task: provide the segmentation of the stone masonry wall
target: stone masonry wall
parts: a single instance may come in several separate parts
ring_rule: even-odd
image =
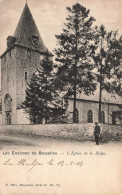
[[[22,102],[24,101],[25,97],[25,90],[28,82],[29,84],[30,80],[30,79],[32,75],[40,65],[40,54],[38,52],[26,49],[27,48],[22,48],[17,46],[16,60],[17,74],[17,90],[16,88],[17,92],[17,107],[20,107]],[[25,80],[25,72],[27,72],[27,80]]]
[[[2,124],[5,124],[5,106],[4,99],[6,94],[9,94],[11,96],[12,100],[12,108],[11,117],[12,123],[15,123],[16,121],[16,58],[15,60],[16,52],[16,48],[14,48],[10,50],[12,51],[8,51],[1,59],[1,78],[2,84],[1,88],[2,94]]]
[[[25,91],[27,84],[27,82],[29,82],[32,75],[36,70],[38,66],[39,68],[40,66],[40,53],[31,50],[31,51],[25,48],[17,46],[15,46],[15,47],[11,49],[5,54],[4,55],[1,60],[1,71],[2,79],[1,77],[2,83],[2,109],[2,124],[5,124],[5,117],[6,115],[5,110],[5,106],[4,99],[6,94],[8,94],[11,96],[12,100],[12,104],[11,121],[12,124],[18,124],[17,121],[18,121],[17,116],[18,118],[17,112],[17,108],[20,107],[25,98]],[[27,72],[27,80],[25,80],[25,72]],[[27,123],[24,124],[28,124],[28,121]],[[20,121],[19,124],[21,124]],[[29,55],[30,52],[30,57]]]
[[[94,129],[95,125],[93,124],[84,123],[82,124],[62,124],[44,125],[8,125],[10,126],[5,125],[1,125],[0,128],[0,133],[4,133],[4,135],[10,135],[14,134],[14,136],[17,135],[30,136],[34,135],[35,136],[43,136],[57,138],[65,139],[78,140],[84,141],[85,140],[94,140]],[[107,131],[113,134],[115,137],[118,132],[121,136],[122,134],[122,129],[120,125],[110,125],[100,124],[101,130],[101,134],[102,134],[106,131]]]

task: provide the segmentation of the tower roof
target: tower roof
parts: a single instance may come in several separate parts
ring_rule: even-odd
[[[32,15],[28,6],[26,2],[26,4],[24,8],[18,24],[14,34],[14,36],[16,39],[16,44],[38,50],[38,51],[43,52],[47,51],[47,49],[44,44],[41,37],[39,32]]]

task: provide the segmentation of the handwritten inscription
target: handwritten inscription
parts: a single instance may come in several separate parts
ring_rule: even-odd
[[[28,171],[30,171],[34,169],[36,167],[42,166],[46,165],[51,167],[55,166],[60,167],[72,166],[77,167],[82,167],[84,164],[83,160],[83,156],[85,157],[89,155],[90,157],[91,155],[92,159],[96,157],[94,156],[105,156],[106,154],[105,152],[99,151],[91,152],[84,151],[80,152],[76,151],[68,151],[64,153],[58,153],[54,151],[45,151],[47,152],[41,151],[32,151],[31,153],[26,151],[13,151],[11,152],[7,151],[3,151],[3,155],[7,157],[8,156],[9,156],[4,162],[3,160],[3,165],[8,166],[24,166],[28,167]],[[13,157],[13,155],[22,156],[24,155],[24,157],[19,157],[19,161],[18,158],[15,161],[11,156],[10,158],[10,153]],[[37,157],[37,155],[39,156],[41,155],[46,156],[50,156],[50,158],[43,158],[40,160],[41,159]],[[35,158],[32,159],[34,160],[29,160],[27,156],[29,155],[32,155],[33,157],[35,156]],[[60,161],[58,157],[58,159],[53,156],[60,156],[58,155],[65,156],[65,157],[61,158],[61,160]],[[74,159],[74,157],[78,156],[78,158]],[[65,158],[66,156],[69,158]],[[73,156],[72,158],[70,157]]]
[[[51,166],[56,166],[60,167],[69,166],[73,166],[82,167],[83,165],[83,160],[79,161],[68,161],[68,162],[64,160],[58,161],[54,160],[53,158],[49,160],[46,162],[41,162],[37,159],[35,159],[31,162],[27,162],[29,161],[25,158],[21,159],[17,162],[15,163],[14,161],[13,163],[11,159],[6,160],[3,164],[3,165],[10,166],[14,165],[21,166],[27,166],[30,168],[27,170],[31,171],[31,170],[35,168],[33,167],[40,166],[48,165]]]

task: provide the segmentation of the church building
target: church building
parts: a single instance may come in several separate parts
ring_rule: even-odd
[[[30,124],[29,116],[25,113],[21,106],[25,98],[25,90],[28,82],[29,82],[32,75],[40,65],[43,58],[47,49],[43,42],[39,32],[32,15],[27,4],[26,3],[18,24],[16,28],[15,32],[13,36],[7,36],[7,48],[5,52],[1,56],[1,80],[2,86],[1,90],[2,102],[2,124],[10,125],[11,124]],[[77,111],[77,123],[93,123],[98,121],[99,94],[95,94],[94,96],[82,96],[77,97],[77,105],[76,103]],[[102,105],[101,120],[102,123],[114,124],[118,123],[119,125],[121,121],[116,117],[116,110],[119,110],[121,108],[121,104],[120,99],[108,98],[109,95],[105,95],[107,98],[106,100],[103,93]],[[73,119],[73,99],[69,97],[68,106],[69,117],[67,122],[72,123]]]
[[[7,39],[7,48],[5,52],[1,55],[1,77],[2,88],[1,86],[2,94],[2,124],[22,124],[29,123],[29,119],[28,118],[21,108],[21,105],[24,100],[25,96],[25,91],[27,83],[30,80],[31,76],[36,70],[40,65],[42,59],[43,59],[44,55],[47,50],[46,46],[44,44],[39,32],[32,15],[27,4],[28,3],[26,3],[18,24],[16,28],[15,32],[13,36],[8,36]]]

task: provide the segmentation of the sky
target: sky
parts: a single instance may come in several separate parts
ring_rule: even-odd
[[[27,0],[27,2],[33,16],[39,30],[42,38],[47,48],[52,51],[56,44],[56,40],[55,35],[61,33],[61,30],[65,21],[65,19],[68,13],[66,9],[67,6],[71,6],[77,2],[89,9],[90,9],[90,15],[91,15],[96,18],[96,24],[99,25],[104,24],[107,30],[114,30],[119,29],[119,34],[122,34],[122,28],[121,24],[122,12],[121,14],[122,6],[122,1],[120,0]],[[26,0],[0,0],[0,55],[5,51],[6,47],[6,39],[9,35],[13,35],[21,14],[26,2]]]
[[[61,29],[63,28],[63,24],[65,21],[66,17],[68,13],[66,9],[67,6],[71,6],[76,3],[79,3],[84,6],[88,9],[90,9],[90,15],[94,17],[96,20],[96,25],[100,25],[103,24],[109,32],[109,30],[114,30],[118,29],[119,31],[119,35],[121,35],[122,33],[122,27],[121,22],[122,14],[121,9],[122,11],[122,1],[120,0],[27,0],[28,5],[35,21],[39,30],[41,36],[47,48],[51,51],[55,48],[56,44],[56,40],[55,35],[57,35],[61,33]],[[6,47],[6,39],[9,35],[13,35],[21,15],[21,14],[26,2],[26,0],[0,0],[0,55],[5,51]]]

